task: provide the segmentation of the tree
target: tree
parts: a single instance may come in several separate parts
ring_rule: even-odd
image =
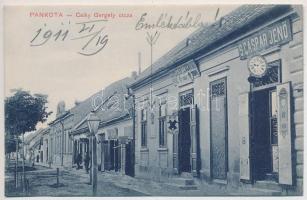
[[[6,134],[5,137],[5,154],[8,154],[12,152],[16,151],[15,139],[14,139],[13,135],[9,134]]]
[[[24,133],[36,130],[36,125],[40,122],[42,123],[46,121],[48,117],[52,112],[47,112],[47,108],[46,104],[48,103],[47,99],[48,95],[38,94],[31,95],[29,91],[25,91],[21,89],[12,89],[13,95],[5,99],[5,130],[8,140],[12,139],[15,135],[16,141],[16,156],[18,151],[18,137],[22,135],[23,141],[22,143],[24,147]],[[24,155],[23,158],[23,180],[25,179],[24,166]],[[10,145],[6,143],[6,151],[9,151]],[[16,158],[16,165],[18,161]],[[16,167],[16,174],[17,172],[17,165]],[[23,150],[23,156],[24,154],[24,149]],[[17,187],[17,181],[16,184]]]

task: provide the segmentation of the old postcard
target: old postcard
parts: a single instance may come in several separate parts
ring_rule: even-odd
[[[6,4],[3,8],[4,108],[5,174],[5,197],[35,197],[39,196],[56,197],[173,196],[303,196],[304,123],[303,34],[303,6],[282,4],[224,5],[188,4],[127,4],[107,5],[83,4],[50,5]]]

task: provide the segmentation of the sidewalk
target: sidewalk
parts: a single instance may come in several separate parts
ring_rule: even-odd
[[[216,184],[211,185],[204,183],[197,183],[198,189],[194,190],[184,190],[172,186],[168,183],[163,182],[157,182],[149,180],[138,178],[132,177],[115,172],[111,171],[106,171],[104,172],[98,172],[98,184],[101,182],[107,182],[115,185],[121,188],[125,188],[136,191],[151,196],[213,196],[220,196],[229,195],[230,192],[236,192],[234,191],[230,191],[223,186],[215,185]],[[77,170],[73,169],[75,170],[70,170],[70,172],[88,179],[89,181],[89,174],[87,174],[82,170]]]
[[[272,196],[271,191],[263,189],[259,190],[254,188],[244,188],[240,187],[238,188],[228,187],[225,185],[213,183],[211,185],[204,181],[200,181],[199,179],[194,179],[197,189],[193,190],[187,190],[176,187],[172,184],[172,179],[168,182],[157,182],[150,180],[143,179],[120,174],[119,172],[110,171],[100,172],[99,170],[98,174],[98,188],[101,188],[102,190],[106,190],[105,186],[107,185],[129,190],[130,191],[135,191],[137,195],[145,196],[149,195],[150,196]],[[78,180],[84,183],[90,183],[90,177],[83,168],[78,170],[75,168],[70,169],[60,168],[60,172],[61,171],[68,175],[71,174],[71,176],[79,177]],[[92,186],[88,185],[89,190]]]
[[[210,184],[204,181],[200,181],[199,179],[194,179],[197,186],[197,190],[187,190],[181,189],[177,187],[172,186],[171,182],[157,182],[150,180],[132,177],[125,175],[112,171],[107,171],[103,172],[98,172],[98,184],[101,182],[107,182],[121,188],[126,188],[132,190],[151,196],[272,196],[276,195],[278,196],[283,194],[271,192],[273,190],[264,189],[243,187],[235,188],[231,187],[227,187],[227,185],[218,184],[214,183]],[[75,170],[70,170],[70,171],[84,177],[87,177],[89,181],[89,174],[87,174],[82,170]]]

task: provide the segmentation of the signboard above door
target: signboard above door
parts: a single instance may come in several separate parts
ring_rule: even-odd
[[[240,58],[242,60],[259,53],[260,52],[264,50],[268,49],[272,47],[286,43],[292,40],[292,33],[289,19],[288,19],[281,22],[273,24],[273,25],[239,42],[238,47]]]
[[[187,62],[176,68],[174,72],[172,74],[172,78],[173,82],[176,86],[180,86],[185,85],[192,82],[196,77],[200,76],[200,72],[197,66],[194,61],[195,60],[191,60]]]

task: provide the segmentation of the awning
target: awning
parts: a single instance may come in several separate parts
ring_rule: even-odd
[[[124,127],[124,136],[130,139],[134,138],[133,137],[133,127],[131,126],[126,126],[128,127]]]
[[[80,140],[81,138],[86,139],[87,137],[88,139],[87,134],[83,133],[84,134],[73,135],[73,139],[76,140]]]
[[[114,140],[118,139],[118,129],[117,128],[113,128],[111,129],[107,129],[107,132],[108,140],[116,139]]]

